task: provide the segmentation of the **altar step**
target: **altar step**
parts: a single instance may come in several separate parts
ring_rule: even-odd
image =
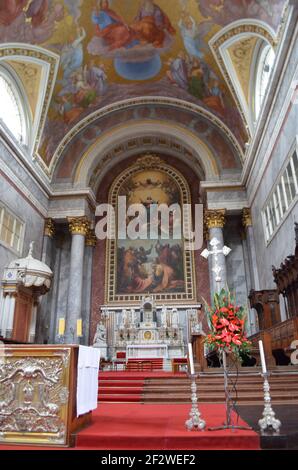
[[[100,372],[99,375],[98,402],[113,402],[117,403],[121,402],[132,403],[142,403],[145,383],[145,381],[152,377],[164,379],[167,379],[173,375],[172,373],[160,371],[144,371],[140,372],[136,371],[129,371],[114,372]]]
[[[190,383],[188,378],[184,377],[178,377],[169,379],[149,378],[145,380],[143,395],[144,403],[186,403],[190,401]],[[235,390],[231,389],[231,396],[236,399],[238,403],[245,404],[262,404],[264,398],[262,377],[258,374],[248,371],[240,373],[236,382],[236,375],[232,375],[231,379],[234,383],[237,382]],[[270,389],[273,402],[277,404],[298,404],[298,374],[284,373],[270,376]],[[222,403],[225,399],[223,377],[221,373],[206,373],[199,377],[197,381],[197,389],[200,402],[211,403]]]
[[[133,372],[111,372],[100,374],[98,398],[99,402],[148,403],[190,403],[190,382],[186,374],[175,374],[164,372],[143,373]],[[298,372],[291,372],[279,371],[270,376],[270,385],[272,401],[276,404],[298,404]],[[259,373],[248,371],[239,373],[237,384],[237,403],[242,404],[263,404],[263,380]],[[199,401],[206,403],[223,403],[225,398],[222,372],[213,372],[202,374],[197,381]],[[231,392],[232,397],[236,399],[236,392]],[[236,376],[230,378],[235,382]]]
[[[129,371],[150,371],[163,370],[164,366],[164,362],[163,358],[148,358],[144,359],[128,359],[126,366],[126,370]]]

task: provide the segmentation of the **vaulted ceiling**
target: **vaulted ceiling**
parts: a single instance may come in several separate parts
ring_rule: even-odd
[[[277,43],[287,0],[158,0],[154,1],[132,0],[97,1],[91,0],[0,0],[0,58],[11,67],[23,83],[33,117],[37,112],[39,121],[36,125],[36,144],[34,151],[49,175],[61,158],[55,175],[69,176],[79,164],[79,153],[84,154],[104,132],[139,119],[159,122],[164,119],[172,121],[197,133],[202,142],[212,139],[210,151],[217,156],[219,170],[239,168],[249,133],[245,115],[235,88],[239,87],[245,98],[249,101],[250,69],[258,42],[261,37],[273,45]],[[234,82],[230,78],[222,48],[226,44],[225,53],[233,67]],[[42,62],[47,63],[47,75],[41,66]],[[66,167],[60,165],[64,157]],[[203,124],[208,126],[208,134]]]

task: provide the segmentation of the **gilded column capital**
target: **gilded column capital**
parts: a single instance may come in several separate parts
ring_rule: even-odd
[[[225,219],[226,209],[220,209],[218,210],[206,210],[204,216],[204,220],[206,225],[208,229],[215,228],[223,228],[225,224]]]
[[[89,229],[86,236],[86,240],[85,242],[86,246],[93,247],[95,247],[97,243],[97,237],[96,237],[94,229]]]
[[[246,228],[252,225],[252,221],[251,212],[250,208],[244,208],[242,214],[242,223],[245,229]]]
[[[55,226],[53,220],[49,218],[47,218],[46,220],[45,218],[44,232],[44,236],[46,236],[50,238],[53,238],[55,234]]]
[[[90,221],[85,217],[77,217],[75,218],[68,218],[69,226],[70,233],[73,235],[81,235],[86,236],[87,234],[90,229]]]

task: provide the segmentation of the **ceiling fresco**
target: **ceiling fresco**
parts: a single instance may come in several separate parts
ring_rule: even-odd
[[[41,157],[48,166],[59,144],[72,128],[85,117],[106,106],[127,99],[145,96],[161,96],[184,100],[198,105],[215,115],[230,129],[243,148],[246,137],[245,129],[235,102],[217,65],[208,44],[211,37],[223,27],[236,20],[248,18],[263,20],[276,31],[280,23],[285,0],[87,0],[0,0],[0,42],[22,42],[39,45],[60,55],[60,65],[39,151]]]

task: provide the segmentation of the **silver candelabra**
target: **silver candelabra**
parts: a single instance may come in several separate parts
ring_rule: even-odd
[[[198,407],[198,403],[197,390],[196,379],[198,376],[198,374],[192,374],[190,375],[191,381],[191,398],[192,406],[189,415],[190,417],[185,423],[186,428],[190,431],[193,430],[203,431],[204,430],[206,426],[206,422],[201,418],[201,414]]]
[[[277,433],[279,433],[281,425],[281,422],[275,417],[275,413],[272,408],[271,403],[270,387],[268,379],[268,372],[262,374],[264,381],[263,389],[264,391],[264,406],[263,417],[259,420],[258,424],[261,430],[261,433],[265,432],[268,428],[273,430]]]

